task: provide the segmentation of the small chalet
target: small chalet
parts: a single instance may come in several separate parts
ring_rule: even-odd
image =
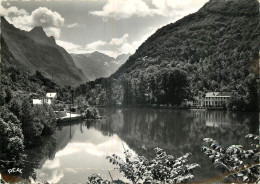
[[[47,104],[54,104],[57,98],[57,93],[53,92],[50,92],[46,94],[46,99],[45,99]]]

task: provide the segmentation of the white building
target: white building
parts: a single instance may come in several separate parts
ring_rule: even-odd
[[[46,104],[50,105],[55,103],[55,101],[57,98],[57,93],[47,93],[45,98],[39,99],[33,99],[33,105],[39,105]]]
[[[228,101],[232,94],[231,92],[209,92],[207,93],[206,93],[204,101],[204,106],[207,107],[223,107],[223,105],[227,104]]]
[[[33,99],[33,105],[42,105],[43,104],[43,100],[41,99]]]
[[[50,104],[54,104],[56,99],[57,99],[57,93],[53,92],[50,92],[46,94],[46,99],[44,99],[44,103]]]
[[[219,108],[223,108],[223,106],[227,104],[231,96],[237,94],[236,92],[209,92],[205,94],[201,93],[199,95],[194,97],[193,106],[196,107],[208,107]]]
[[[57,99],[57,93],[55,92],[50,92],[46,94],[46,98],[51,99]]]

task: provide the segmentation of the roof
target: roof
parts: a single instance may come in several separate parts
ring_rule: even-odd
[[[233,93],[234,92],[221,92],[216,96],[231,96]]]
[[[57,97],[57,93],[55,92],[51,92],[46,94],[46,98],[53,98]]]
[[[220,93],[218,92],[209,92],[207,93],[206,93],[205,97],[214,97],[218,95]]]
[[[230,97],[232,94],[232,92],[210,92],[206,93],[206,96],[204,97]]]

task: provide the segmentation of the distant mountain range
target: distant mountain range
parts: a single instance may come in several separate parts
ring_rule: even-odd
[[[63,48],[57,45],[53,37],[47,37],[42,27],[34,27],[30,32],[23,31],[15,27],[7,21],[1,16],[1,26],[2,36],[10,51],[16,60],[18,61],[17,64],[25,68],[32,73],[39,71],[46,77],[53,80],[55,82],[60,85],[67,85],[76,86],[80,84],[89,80],[83,73],[81,69],[77,68],[72,59],[69,53]]]
[[[75,64],[78,68],[81,68],[85,76],[90,80],[94,80],[98,78],[104,77],[108,77],[116,71],[121,65],[125,63],[125,61],[129,58],[130,54],[122,54],[118,56],[115,58],[108,56],[102,53],[96,51],[96,52],[85,54],[71,54],[72,57]]]

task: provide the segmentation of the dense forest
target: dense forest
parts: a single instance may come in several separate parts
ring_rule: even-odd
[[[240,110],[257,110],[257,87],[256,78],[258,74],[259,44],[260,37],[259,18],[259,2],[256,0],[209,0],[198,12],[191,14],[176,22],[165,26],[159,29],[140,46],[137,50],[110,78],[102,79],[87,83],[77,88],[77,94],[87,95],[87,99],[95,104],[102,105],[110,105],[119,103],[128,104],[164,104],[179,105],[184,98],[191,99],[199,93],[199,91],[206,93],[212,91],[237,91],[238,95],[231,98],[229,103],[229,107],[235,106]]]

